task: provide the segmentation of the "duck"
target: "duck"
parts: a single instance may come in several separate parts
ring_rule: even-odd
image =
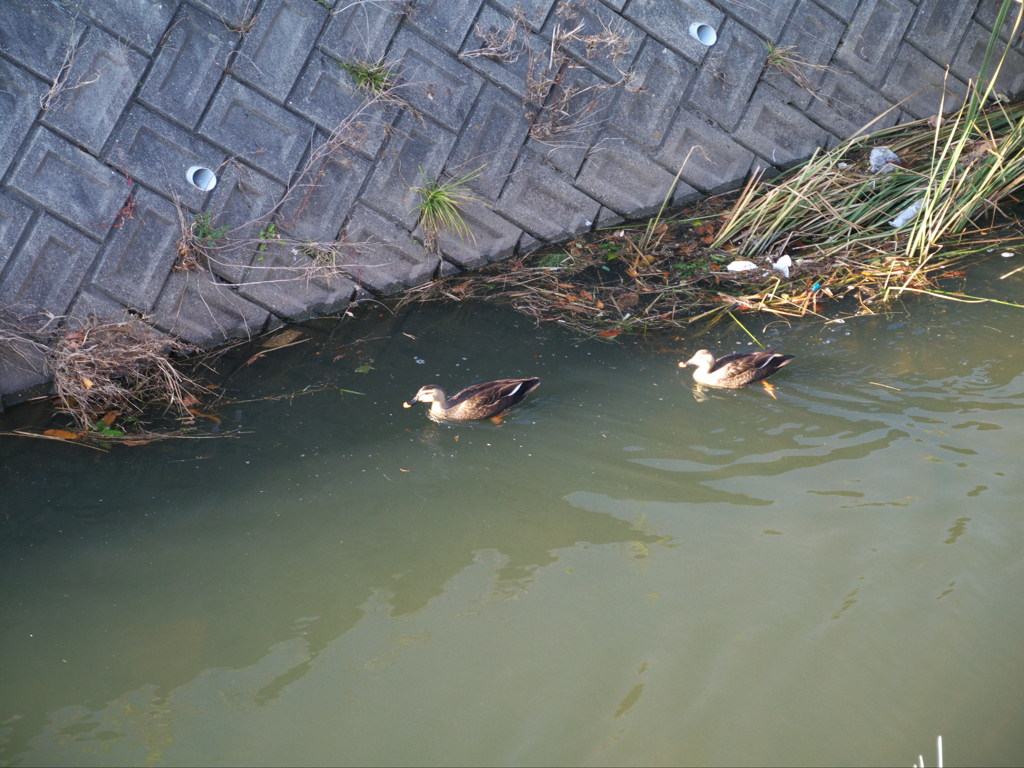
[[[768,378],[792,360],[796,356],[777,353],[774,347],[768,350],[729,354],[717,359],[709,350],[703,349],[696,352],[689,361],[679,363],[679,367],[694,366],[693,376],[695,381],[710,387],[736,389]],[[764,381],[766,388],[771,386]]]
[[[403,403],[403,407],[409,408],[418,403],[431,403],[427,416],[436,421],[464,421],[500,418],[503,413],[520,402],[540,384],[540,378],[503,379],[472,385],[460,391],[449,399],[442,388],[436,385],[424,385],[410,401]]]

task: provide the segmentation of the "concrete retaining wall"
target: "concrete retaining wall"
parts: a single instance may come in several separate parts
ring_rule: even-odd
[[[843,138],[883,113],[878,127],[935,113],[944,85],[947,106],[955,106],[981,61],[1000,4],[995,0],[575,0],[377,0],[0,0],[0,310],[28,327],[137,313],[162,330],[204,346],[343,307],[365,295],[380,295],[656,209],[687,155],[675,201],[737,184],[754,168],[787,165]],[[415,208],[424,179],[463,177],[481,169],[468,184],[479,201],[465,211],[474,240],[442,234],[434,252],[425,247]],[[45,354],[36,347],[0,343],[0,396],[46,384]],[[370,105],[343,63],[382,61],[392,65],[398,87]],[[182,233],[202,211],[209,211],[209,253],[182,252]],[[1024,59],[1018,39],[999,88],[1015,95],[1024,87]],[[765,66],[770,45],[798,54],[796,76]],[[185,178],[192,165],[215,170],[217,187],[203,193]],[[717,43],[707,48],[688,34],[692,22],[704,22],[717,31]]]

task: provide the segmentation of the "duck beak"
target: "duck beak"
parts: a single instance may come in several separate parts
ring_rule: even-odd
[[[415,397],[413,399],[407,402],[403,402],[403,408],[410,408],[414,406],[418,401]]]
[[[684,362],[682,361],[678,363],[678,367],[683,368],[687,367],[690,361],[686,361]]]

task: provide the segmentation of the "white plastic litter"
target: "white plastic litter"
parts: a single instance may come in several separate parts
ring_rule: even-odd
[[[905,209],[893,220],[888,223],[895,228],[900,228],[913,218],[920,209],[922,205],[922,201],[918,200]]]
[[[883,174],[893,172],[899,165],[900,161],[898,156],[887,147],[877,147],[872,149],[869,158],[870,170],[874,173],[879,173]]]
[[[730,263],[727,267],[727,271],[738,272],[743,272],[757,269],[757,265],[752,262],[739,260]]]
[[[787,279],[790,275],[790,270],[793,264],[791,257],[788,255],[782,255],[773,265],[773,269],[780,271]]]
[[[1001,255],[1004,258],[1009,258],[1015,255],[1013,252],[1007,252],[1002,252]]]

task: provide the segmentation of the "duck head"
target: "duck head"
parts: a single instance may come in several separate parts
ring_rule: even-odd
[[[679,367],[684,368],[691,365],[698,368],[706,367],[710,369],[715,364],[715,358],[709,350],[703,349],[697,351],[690,360],[678,363]]]
[[[433,403],[435,402],[443,404],[446,402],[446,395],[442,388],[436,385],[427,385],[420,388],[416,394],[410,401],[403,403],[403,407],[409,408],[418,403]]]

